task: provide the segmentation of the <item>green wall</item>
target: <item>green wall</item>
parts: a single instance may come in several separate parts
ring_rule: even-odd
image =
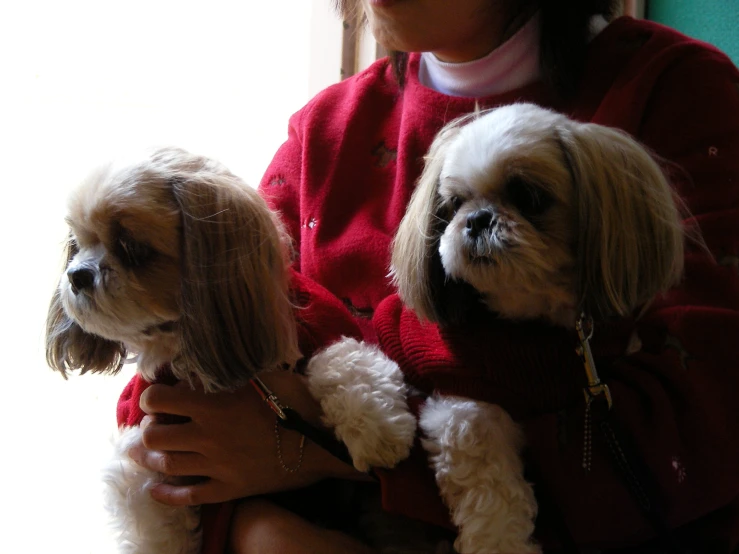
[[[739,0],[647,0],[647,18],[666,25],[694,38],[713,44],[728,55],[736,65],[739,65]]]

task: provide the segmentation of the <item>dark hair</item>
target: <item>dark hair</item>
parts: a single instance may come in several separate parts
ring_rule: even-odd
[[[575,90],[583,71],[589,28],[590,18],[595,15],[602,15],[609,19],[615,15],[621,0],[536,0],[541,13],[541,40],[540,63],[544,80],[559,94],[564,97],[571,95]],[[396,79],[400,85],[404,85],[409,53],[393,51],[389,55]],[[362,17],[359,0],[334,0],[335,7],[345,19],[357,19]]]
[[[615,15],[617,6],[621,3],[616,0],[539,0],[541,15],[540,63],[544,80],[563,97],[573,94],[582,75],[584,68],[586,49],[588,43],[590,18],[595,15],[602,15],[609,19]]]

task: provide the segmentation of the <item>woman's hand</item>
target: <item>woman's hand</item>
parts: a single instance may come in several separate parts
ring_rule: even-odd
[[[305,486],[327,477],[361,478],[364,474],[341,462],[310,441],[306,439],[302,464],[297,472],[287,472],[278,458],[275,431],[276,415],[250,385],[233,392],[209,393],[180,384],[175,386],[153,385],[142,394],[140,401],[141,409],[149,415],[144,420],[142,442],[130,448],[129,455],[137,464],[171,476],[202,476],[206,479],[193,484],[159,484],[150,492],[155,500],[169,505],[193,505],[219,502]],[[295,409],[311,424],[320,425],[320,406],[310,395],[301,375],[285,372],[264,373],[261,378],[283,403]],[[279,427],[283,462],[289,467],[295,467],[300,457],[300,434]],[[178,424],[156,423],[153,414],[173,414],[190,418],[190,422]]]

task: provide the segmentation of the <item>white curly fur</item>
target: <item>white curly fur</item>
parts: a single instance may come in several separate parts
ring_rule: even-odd
[[[433,396],[428,398],[421,411],[419,425],[425,436],[421,443],[427,451],[443,498],[460,532],[454,547],[461,554],[537,554],[541,551],[531,539],[537,506],[531,485],[525,481],[520,453],[523,443],[523,433],[501,406],[461,398]],[[324,422],[348,448],[357,469],[367,471],[372,467],[392,467],[409,455],[416,428],[415,418],[409,412],[406,400],[409,389],[397,364],[376,347],[347,337],[317,353],[308,364],[307,373],[310,392],[321,404]]]
[[[463,554],[535,554],[541,551],[531,540],[537,508],[532,486],[524,480],[520,454],[524,435],[505,410],[495,405],[452,396],[444,397],[429,397],[421,410],[419,425],[426,437],[421,442],[430,455],[430,459],[442,497],[450,509],[453,522],[460,528],[454,549]]]
[[[111,517],[113,529],[118,537],[118,552],[122,554],[200,554],[202,535],[200,525],[199,509],[195,507],[172,507],[154,501],[149,494],[151,487],[163,481],[162,474],[148,470],[134,463],[127,454],[130,447],[138,442],[142,432],[141,427],[123,427],[115,443],[113,458],[104,470],[104,481],[107,485],[105,501],[106,509]]]
[[[353,459],[354,465],[359,471],[368,471],[372,466],[391,467],[409,455],[414,439],[416,427],[415,418],[409,413],[406,398],[407,389],[403,381],[403,376],[397,364],[386,356],[377,348],[350,338],[343,339],[315,355],[309,363],[307,370],[310,393],[321,402],[324,423],[334,429],[336,436],[345,443]]]

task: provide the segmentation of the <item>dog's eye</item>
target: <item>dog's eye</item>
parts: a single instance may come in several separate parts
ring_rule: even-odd
[[[540,187],[526,181],[520,178],[515,177],[506,184],[505,193],[506,200],[515,207],[524,218],[529,219],[542,215],[554,202],[554,198],[547,192]]]
[[[152,258],[154,251],[150,246],[134,239],[127,232],[123,231],[119,236],[115,245],[115,253],[124,265],[129,267],[136,268],[142,266]]]
[[[464,199],[463,199],[458,196],[453,196],[450,200],[451,205],[454,213],[457,214],[456,213],[461,207],[464,202]]]
[[[70,257],[74,257],[79,251],[79,247],[76,238],[71,233],[68,238],[67,245],[68,250]]]

